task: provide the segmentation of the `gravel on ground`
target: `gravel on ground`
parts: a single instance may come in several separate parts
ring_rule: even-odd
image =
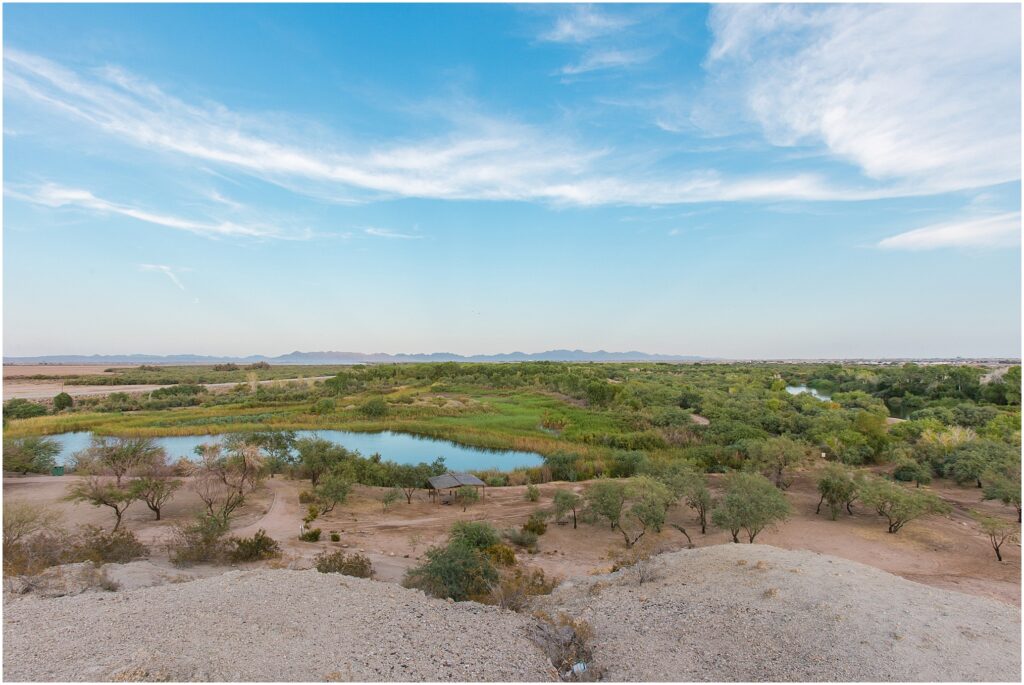
[[[542,602],[546,609],[586,620],[594,631],[594,660],[613,681],[1021,681],[1021,615],[1017,608],[1001,602],[921,585],[864,565],[816,553],[784,550],[764,545],[728,544],[660,555],[647,562],[655,579],[641,584],[635,568],[564,584]]]
[[[649,561],[643,584],[636,566],[607,575],[573,579],[537,601],[537,609],[586,621],[592,629],[590,675],[621,681],[1020,681],[1020,612],[1016,607],[992,600],[924,586],[860,564],[810,552],[790,551],[762,545],[728,544],[659,555]],[[557,678],[548,659],[530,637],[537,635],[535,617],[476,604],[440,601],[396,585],[312,571],[266,569],[233,571],[209,578],[115,592],[96,592],[46,599],[29,595],[4,601],[4,679],[10,681],[157,680],[194,681],[539,681]]]

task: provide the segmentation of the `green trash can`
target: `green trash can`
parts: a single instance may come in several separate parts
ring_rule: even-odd
[[[51,476],[63,476],[65,468],[64,466],[53,466],[51,472]]]

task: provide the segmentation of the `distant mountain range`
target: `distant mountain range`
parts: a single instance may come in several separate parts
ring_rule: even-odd
[[[571,350],[560,349],[536,353],[513,352],[488,355],[475,355],[465,356],[452,353],[400,354],[346,352],[337,351],[305,352],[298,351],[274,357],[255,355],[242,357],[194,355],[190,354],[176,355],[53,355],[30,357],[4,357],[3,364],[200,364],[231,363],[248,364],[263,361],[273,364],[295,364],[312,365],[377,363],[466,362],[498,363],[536,361],[619,362],[689,362],[707,359],[699,356],[651,354],[637,351],[619,352]]]

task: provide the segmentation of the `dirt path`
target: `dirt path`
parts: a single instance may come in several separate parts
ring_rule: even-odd
[[[96,386],[80,385],[70,385],[60,381],[35,381],[15,377],[5,379],[3,385],[3,401],[16,398],[38,400],[51,399],[60,392],[65,392],[74,397],[90,397],[105,396],[118,391],[132,395],[148,393],[161,388],[170,386],[155,384],[120,385],[100,385]],[[324,380],[332,376],[318,376],[286,379],[272,379],[257,381],[261,385],[295,382]],[[212,392],[225,392],[244,382],[231,382],[227,383],[211,383],[204,386]]]
[[[951,515],[913,521],[896,535],[887,534],[883,520],[861,507],[833,522],[825,513],[816,516],[815,473],[799,473],[786,494],[794,513],[783,525],[764,531],[756,541],[787,549],[823,553],[869,565],[924,584],[991,598],[1017,606],[1021,605],[1020,544],[1004,545],[1004,563],[997,562],[986,538],[979,534],[969,511],[973,510],[1013,519],[1013,511],[995,502],[982,502],[977,488],[965,488],[940,480],[931,490],[954,505]],[[346,502],[313,523],[323,531],[319,543],[302,542],[297,538],[306,506],[299,503],[300,492],[310,488],[309,482],[276,477],[251,497],[234,523],[232,535],[249,536],[261,528],[282,545],[286,564],[294,568],[308,568],[318,553],[340,548],[364,553],[372,560],[378,579],[397,583],[430,546],[443,543],[452,524],[461,520],[486,520],[500,529],[520,527],[535,510],[550,510],[555,489],[585,490],[586,483],[551,483],[540,485],[540,502],[526,501],[524,486],[487,489],[486,500],[463,511],[460,507],[432,504],[420,490],[409,504],[403,499],[384,512],[379,498],[385,489],[357,485]],[[621,534],[604,524],[557,525],[551,521],[535,555],[519,551],[520,559],[550,575],[570,579],[608,570],[625,551]],[[56,509],[69,527],[80,524],[110,526],[110,510],[61,501],[71,477],[4,478],[4,498],[33,501]],[[145,505],[132,505],[124,522],[148,544],[160,544],[174,524],[191,519],[202,503],[184,486],[166,507],[164,520],[157,523]],[[699,533],[691,509],[674,507],[667,521],[687,528],[697,548],[730,543],[729,533],[710,527],[706,536]],[[669,525],[659,534],[649,534],[644,540],[654,552],[683,549],[687,540]],[[330,531],[337,531],[340,542],[330,542]],[[718,477],[711,477],[712,489],[718,494]]]

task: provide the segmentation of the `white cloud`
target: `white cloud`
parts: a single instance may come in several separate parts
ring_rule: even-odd
[[[149,264],[140,264],[139,266],[142,271],[152,271],[162,273],[166,275],[176,287],[185,292],[186,289],[178,277],[176,271],[183,271],[189,269],[176,269],[173,267],[167,265]]]
[[[449,109],[450,133],[426,138],[379,143],[294,140],[289,128],[234,112],[219,104],[192,105],[118,68],[78,73],[44,59],[9,49],[4,54],[6,93],[28,98],[102,130],[121,141],[150,151],[175,154],[203,164],[246,173],[315,198],[347,201],[394,197],[532,201],[563,205],[658,205],[730,201],[827,200],[859,200],[927,193],[927,188],[872,183],[839,185],[816,173],[727,177],[713,169],[672,173],[637,164],[607,148],[587,148],[577,144],[568,133],[480,115],[463,101]],[[210,235],[246,235],[264,237],[310,237],[271,228],[228,221],[200,221],[170,216],[102,200],[85,191],[44,187],[33,201],[53,206],[72,205],[104,212],[121,214],[159,225]]]
[[[611,15],[590,5],[574,5],[568,13],[558,18],[550,30],[541,35],[542,40],[553,42],[568,42],[581,43],[618,31],[633,23],[628,17]]]
[[[386,228],[368,227],[363,229],[363,231],[366,235],[390,239],[422,239],[421,235],[408,234],[396,232]]]
[[[575,75],[599,70],[624,67],[643,63],[651,59],[652,53],[646,50],[630,50],[609,49],[596,51],[586,54],[579,63],[565,66],[559,72],[565,75]]]
[[[1021,216],[1019,212],[998,215],[969,218],[958,221],[927,226],[883,239],[877,246],[886,249],[911,250],[927,250],[940,248],[989,247],[1001,247],[1016,246],[1020,244]]]
[[[836,156],[857,165],[868,178],[923,192],[939,192],[997,184],[1020,179],[1020,8],[1013,5],[888,5],[811,6],[715,5],[709,22],[716,38],[706,62],[714,77],[736,86],[770,141],[778,145],[821,144]]]
[[[66,187],[50,183],[25,191],[9,189],[4,193],[12,197],[39,205],[54,208],[71,207],[107,215],[118,215],[128,217],[142,222],[211,237],[289,238],[271,228],[243,225],[228,221],[201,221],[164,214],[128,205],[115,203],[99,197],[87,190]]]

